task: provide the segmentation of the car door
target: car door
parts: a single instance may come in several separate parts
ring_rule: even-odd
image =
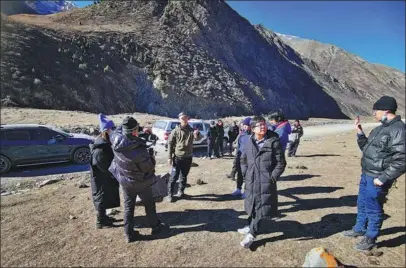
[[[30,132],[28,129],[10,129],[5,132],[5,140],[2,144],[2,151],[6,152],[6,154],[12,161],[16,165],[20,165],[38,163],[39,161],[37,154],[39,146],[36,141],[31,139]]]
[[[68,144],[67,137],[47,128],[38,128],[40,129],[35,129],[31,131],[31,135],[32,139],[36,140],[39,146],[38,148],[41,159],[45,162],[55,162],[64,160],[69,159],[70,153],[72,146]]]
[[[157,141],[160,143],[164,142],[164,138],[166,122],[164,121],[156,121],[154,125],[153,126],[152,130],[153,134],[157,136],[159,140]]]

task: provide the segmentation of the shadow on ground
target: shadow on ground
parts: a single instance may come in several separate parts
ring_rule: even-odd
[[[51,175],[62,174],[82,172],[89,171],[90,166],[88,164],[82,165],[78,165],[70,163],[60,163],[58,164],[53,164],[43,165],[24,167],[20,167],[14,168],[11,172],[1,175],[5,178],[22,177],[34,177]]]
[[[309,155],[298,155],[295,157],[323,157],[336,156],[340,156],[342,155],[332,154],[313,154]]]
[[[308,179],[315,177],[320,177],[320,175],[306,174],[296,174],[292,175],[289,175],[280,177],[279,181],[300,181]]]

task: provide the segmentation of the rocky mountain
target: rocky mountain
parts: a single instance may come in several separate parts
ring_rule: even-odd
[[[359,105],[371,110],[373,102],[383,95],[387,95],[395,97],[398,102],[398,112],[403,115],[405,114],[405,73],[393,68],[383,65],[370,63],[365,60],[334,45],[326,44],[320,42],[282,34],[277,34],[282,40],[297,51],[302,57],[313,60],[317,65],[321,72],[330,74],[337,79],[346,83],[357,91],[364,99]]]
[[[47,16],[19,15],[2,18],[1,45],[1,97],[3,105],[10,105],[110,113],[132,112],[137,111],[175,117],[182,109],[195,117],[206,118],[220,116],[267,113],[281,107],[290,118],[326,117],[331,118],[344,118],[359,113],[365,114],[371,110],[359,105],[367,99],[344,80],[340,81],[331,75],[321,71],[317,63],[302,56],[281,40],[279,36],[259,26],[253,26],[221,0],[175,1],[162,0],[158,1],[106,1],[80,9]]]
[[[52,14],[69,10],[73,9],[78,7],[71,1],[60,0],[54,1],[22,0],[17,0],[9,1],[1,1],[1,12],[6,15],[21,14],[38,14],[43,15]]]

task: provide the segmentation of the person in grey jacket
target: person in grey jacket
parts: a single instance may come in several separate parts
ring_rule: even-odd
[[[379,234],[383,220],[383,206],[386,200],[386,196],[396,179],[405,173],[405,126],[400,117],[395,114],[397,107],[397,102],[393,97],[383,96],[373,105],[374,115],[375,119],[382,124],[371,131],[368,137],[364,134],[358,116],[355,121],[355,125],[357,132],[359,148],[362,150],[362,157],[361,162],[362,172],[357,203],[358,209],[356,223],[352,230],[347,231],[343,233],[345,236],[354,237],[362,236],[364,238],[354,246],[356,250],[370,250],[376,246],[376,240]]]
[[[248,141],[244,145],[244,150],[241,156],[241,168],[245,178],[245,200],[244,204],[245,210],[249,217],[249,225],[237,231],[246,235],[241,244],[244,248],[249,248],[255,239],[256,235],[260,234],[260,224],[265,219],[271,219],[277,215],[277,208],[278,204],[277,197],[277,187],[276,183],[280,176],[285,171],[286,163],[285,158],[278,134],[272,131],[268,131],[266,121],[263,117],[254,117],[251,121],[251,128],[254,135],[251,135]]]
[[[134,231],[134,213],[136,200],[136,196],[140,196],[144,205],[147,219],[149,224],[152,229],[151,233],[153,236],[169,229],[170,228],[158,218],[156,211],[156,206],[152,192],[152,186],[155,176],[155,160],[148,150],[145,141],[139,137],[139,124],[133,117],[126,117],[123,121],[121,131],[118,129],[109,133],[114,154],[114,158],[109,170],[114,176],[122,187],[124,199],[124,230],[128,243],[135,241],[139,237],[138,233]]]

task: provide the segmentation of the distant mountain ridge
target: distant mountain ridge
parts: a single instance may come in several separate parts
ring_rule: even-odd
[[[277,33],[282,40],[294,49],[302,56],[315,62],[322,72],[330,74],[339,80],[344,81],[360,93],[366,99],[362,104],[366,108],[371,106],[373,102],[383,95],[387,95],[395,97],[398,103],[398,110],[400,114],[405,115],[405,73],[391,67],[380,64],[376,64],[370,63],[358,56],[336,46],[329,44],[325,44],[315,40],[311,40],[293,36]]]
[[[352,83],[323,70],[321,65],[312,58],[305,57],[286,43],[275,33],[261,26],[254,26],[232,9],[222,0],[170,1],[104,1],[98,4],[49,16],[15,15],[2,20],[1,44],[2,50],[1,99],[7,104],[27,107],[72,110],[110,113],[143,112],[173,117],[183,110],[194,117],[207,118],[232,115],[265,114],[277,109],[283,109],[288,118],[306,119],[310,117],[347,118],[359,114],[370,114],[372,102],[376,99],[369,91],[360,90]]]
[[[34,14],[45,15],[57,13],[66,11],[71,10],[77,7],[73,1],[69,1],[61,0],[53,1],[23,0],[5,1],[1,0],[1,12],[6,15],[23,14]]]

